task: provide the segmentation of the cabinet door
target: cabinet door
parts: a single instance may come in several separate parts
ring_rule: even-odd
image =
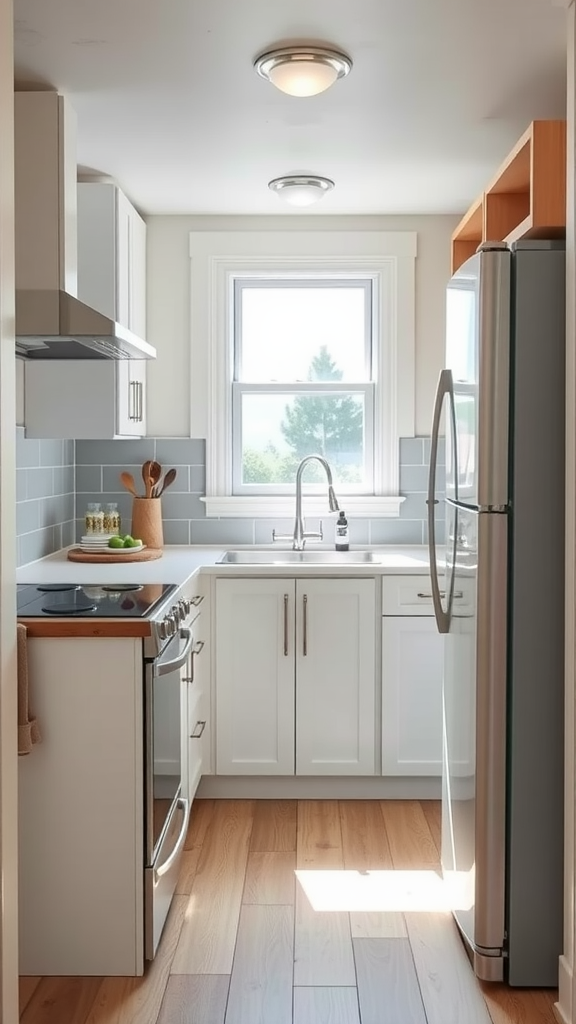
[[[382,771],[384,775],[419,776],[442,775],[442,704],[443,642],[433,617],[383,617],[382,646]]]
[[[146,337],[146,224],[124,194],[113,183],[99,182],[80,182],[77,189],[78,231],[78,297],[142,338]]]
[[[117,300],[116,305],[118,321],[141,338],[145,338],[146,326],[146,224],[127,198],[120,190],[116,190],[116,231],[117,277],[116,288]]]
[[[216,633],[215,656],[216,706],[216,772],[225,775],[289,775],[294,773],[294,580],[262,579],[219,579],[216,583]]]
[[[375,766],[375,580],[339,579],[298,580],[296,587],[297,626],[296,647],[296,772],[300,775],[374,775]]]

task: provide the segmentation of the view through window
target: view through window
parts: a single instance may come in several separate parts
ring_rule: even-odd
[[[313,276],[295,279],[267,279],[237,278],[234,283],[233,434],[232,444],[233,488],[236,494],[264,493],[279,494],[292,490],[298,462],[308,454],[323,455],[331,465],[339,492],[358,494],[374,493],[374,455],[373,434],[375,373],[372,338],[374,283],[371,279],[340,278],[329,280]],[[307,467],[304,482],[312,492],[325,485],[320,465],[313,463]]]

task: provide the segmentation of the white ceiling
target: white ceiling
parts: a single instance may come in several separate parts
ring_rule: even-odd
[[[467,207],[532,118],[565,117],[565,11],[560,0],[285,0],[14,0],[16,82],[55,88],[69,96],[78,116],[78,163],[84,167],[114,177],[144,214],[298,214],[267,189],[268,180],[286,173],[309,172],[334,178],[337,188],[307,213],[332,214],[459,213]],[[273,45],[304,41],[328,44],[346,51],[354,61],[353,71],[324,94],[304,99],[286,96],[252,72],[253,58]]]

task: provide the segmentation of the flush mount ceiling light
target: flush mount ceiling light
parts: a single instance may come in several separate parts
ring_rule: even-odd
[[[318,94],[326,90],[339,78],[346,76],[352,68],[352,60],[343,53],[325,48],[305,45],[281,48],[261,54],[254,62],[254,68],[260,76],[272,82],[278,89],[292,96],[310,96]]]
[[[328,178],[312,175],[287,175],[271,180],[267,186],[290,205],[301,207],[309,206],[321,199],[325,194],[334,188],[334,181]]]

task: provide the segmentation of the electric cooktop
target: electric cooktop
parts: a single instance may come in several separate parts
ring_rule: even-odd
[[[153,610],[178,588],[173,584],[108,584],[85,586],[70,583],[66,584],[21,584],[17,586],[17,614],[18,618],[33,617],[97,617],[142,618],[151,617]]]

